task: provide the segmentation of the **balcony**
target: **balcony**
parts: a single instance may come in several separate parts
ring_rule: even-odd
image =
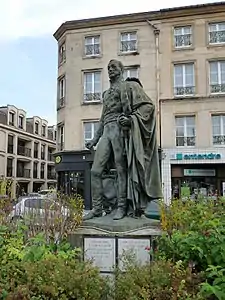
[[[31,177],[30,174],[31,172],[30,171],[32,170],[28,169],[24,169],[26,168],[22,169],[17,169],[17,177],[24,178],[30,178]]]
[[[47,177],[47,179],[54,180],[56,180],[56,174],[52,172],[48,172]]]
[[[19,146],[18,144],[17,153],[17,154],[22,156],[31,157],[31,149],[23,146]]]

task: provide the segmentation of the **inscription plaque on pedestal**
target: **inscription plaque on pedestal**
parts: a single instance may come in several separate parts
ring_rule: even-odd
[[[111,272],[115,264],[115,239],[113,238],[91,238],[87,237],[89,238],[84,238],[84,259],[87,260],[92,260],[94,265],[99,268],[101,272]]]
[[[134,257],[137,262],[141,263],[145,263],[150,261],[150,256],[148,250],[146,250],[146,247],[150,247],[150,239],[128,238],[119,238],[118,241],[118,263],[120,268],[123,268],[123,256],[127,251],[128,256],[130,254]]]

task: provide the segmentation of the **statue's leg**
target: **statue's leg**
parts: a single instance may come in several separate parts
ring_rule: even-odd
[[[92,209],[84,218],[84,220],[93,219],[91,218],[103,216],[102,215],[103,197],[103,189],[102,174],[104,170],[110,156],[111,150],[111,145],[110,140],[106,137],[103,136],[100,140],[96,150],[94,160],[91,171],[91,179],[92,201]]]
[[[113,149],[115,162],[115,166],[117,171],[118,189],[118,197],[117,210],[113,219],[116,220],[122,219],[126,214],[127,206],[127,171],[126,158],[124,155],[124,146],[125,148],[123,137],[121,136],[121,132],[119,126],[117,126],[114,131],[114,135],[111,140]]]

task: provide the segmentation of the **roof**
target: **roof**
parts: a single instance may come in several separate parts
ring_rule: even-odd
[[[108,26],[112,26],[118,24],[134,23],[139,22],[143,22],[147,20],[152,21],[179,17],[180,16],[188,16],[202,14],[221,12],[225,11],[225,1],[221,2],[200,4],[196,5],[176,7],[163,9],[156,11],[143,12],[137,13],[118,15],[102,17],[76,20],[67,21],[62,24],[53,35],[58,41],[64,33],[69,30],[75,30],[88,28],[93,27]]]

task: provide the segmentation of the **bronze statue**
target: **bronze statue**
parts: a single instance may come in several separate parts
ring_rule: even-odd
[[[99,127],[95,135],[93,140],[86,143],[86,148],[91,149],[97,144],[95,156],[91,172],[92,200],[93,208],[85,217],[85,220],[102,216],[103,208],[103,188],[102,175],[108,164],[114,162],[115,168],[117,172],[117,207],[113,219],[118,220],[128,215],[140,216],[148,208],[148,204],[152,201],[162,197],[156,130],[155,106],[151,100],[144,91],[139,79],[131,78],[124,81],[123,76],[124,67],[120,61],[115,60],[111,60],[108,65],[108,71],[110,83],[110,88],[103,93],[103,107]]]

